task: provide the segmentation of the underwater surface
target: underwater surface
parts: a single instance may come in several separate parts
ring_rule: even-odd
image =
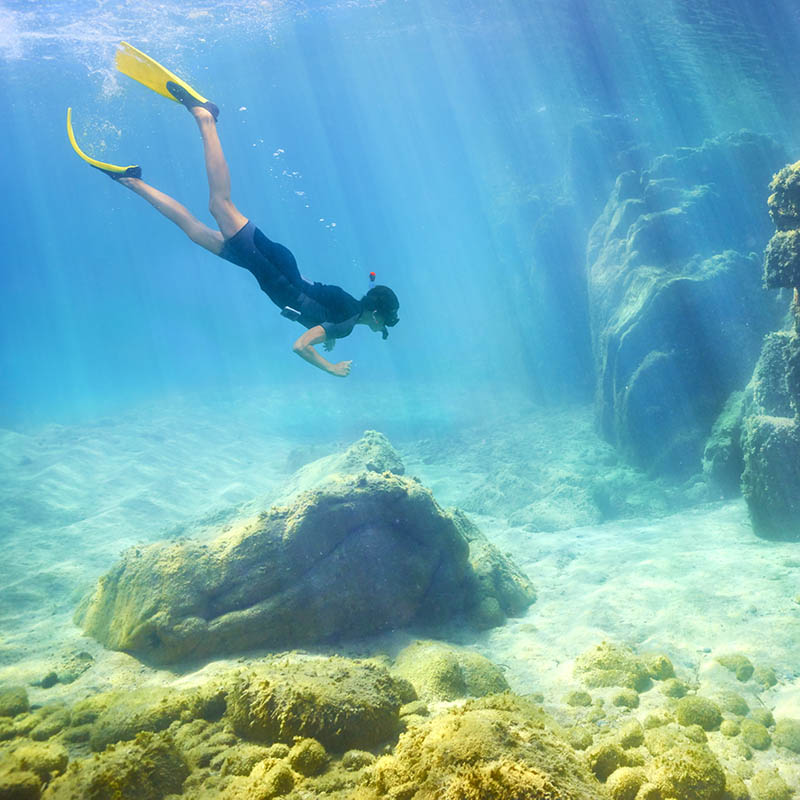
[[[397,0],[154,2],[0,0],[0,98],[4,112],[0,369],[0,798],[411,799],[782,800],[800,796],[800,218],[800,8],[786,0],[552,0],[469,2]],[[353,362],[347,378],[332,377],[291,352],[304,327],[284,317],[249,272],[196,245],[145,202],[77,157],[66,134],[67,106],[79,147],[101,163],[142,166],[142,177],[213,229],[201,138],[187,111],[114,68],[121,40],[144,51],[215,103],[235,206],[271,239],[290,248],[305,279],[340,286],[358,300],[377,282],[397,292],[400,320],[386,339],[360,324],[323,358]]]

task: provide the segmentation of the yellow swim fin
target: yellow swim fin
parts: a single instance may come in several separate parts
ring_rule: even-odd
[[[116,66],[119,71],[166,98],[179,102],[187,107],[202,106],[211,112],[216,120],[219,113],[217,106],[209,101],[176,75],[149,56],[123,40],[118,46],[116,57]]]
[[[141,167],[137,165],[119,166],[99,161],[85,154],[77,144],[74,134],[71,121],[71,106],[67,110],[67,132],[71,144],[78,156],[92,166],[108,175],[112,178],[116,180],[122,177],[129,177],[140,178],[142,173]]]

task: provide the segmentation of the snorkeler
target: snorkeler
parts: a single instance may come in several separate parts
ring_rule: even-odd
[[[344,377],[350,373],[352,361],[329,362],[314,347],[323,342],[327,351],[332,350],[336,340],[348,336],[356,325],[363,324],[387,338],[388,328],[397,324],[399,303],[395,293],[386,286],[374,285],[360,301],[337,286],[308,281],[300,275],[294,256],[287,248],[268,239],[231,201],[230,175],[216,128],[219,109],[163,66],[127,43],[121,42],[117,54],[117,69],[161,95],[184,105],[193,116],[199,128],[203,144],[210,196],[209,209],[220,230],[213,230],[197,219],[179,202],[141,180],[141,167],[134,165],[123,167],[98,161],[86,155],[76,143],[71,122],[71,108],[67,113],[67,128],[70,141],[77,154],[88,163],[133,191],[181,229],[196,244],[225,259],[252,272],[260,287],[281,310],[282,315],[303,325],[307,330],[294,343],[293,350],[308,362],[333,375]]]

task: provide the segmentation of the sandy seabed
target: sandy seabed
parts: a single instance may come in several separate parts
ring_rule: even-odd
[[[499,474],[535,474],[552,484],[537,497],[539,508],[557,500],[557,482],[611,468],[607,448],[593,433],[590,408],[537,409],[520,399],[469,396],[470,413],[463,412],[465,397],[432,404],[429,394],[399,403],[364,394],[343,413],[324,395],[310,393],[286,400],[252,390],[232,402],[182,397],[96,422],[0,432],[0,684],[28,684],[31,703],[76,699],[101,690],[157,683],[186,686],[194,676],[148,668],[128,655],[106,651],[72,624],[74,607],[125,548],[167,538],[207,535],[236,516],[268,507],[295,469],[312,460],[346,447],[368,427],[386,433],[405,461],[407,471],[432,489],[441,506],[463,506],[492,542],[513,558],[532,580],[539,596],[525,616],[477,636],[454,629],[452,640],[473,647],[504,668],[510,687],[518,693],[540,693],[556,707],[567,691],[578,687],[571,670],[576,656],[605,639],[669,655],[681,677],[707,688],[732,688],[755,704],[766,704],[776,717],[800,718],[800,549],[797,544],[764,542],[753,535],[743,500],[674,503],[665,512],[664,492],[643,488],[630,518],[547,531],[529,523],[512,524],[514,513],[475,511],[475,497]],[[778,685],[749,698],[747,689],[716,662],[717,656],[736,652],[776,671]],[[93,666],[74,682],[45,689],[34,684],[81,651],[93,656]],[[362,654],[371,648],[395,651],[409,641],[412,634],[399,632],[337,648],[342,654]],[[800,789],[800,765],[775,754],[784,775]],[[649,497],[657,498],[657,514],[641,513]],[[231,664],[222,659],[202,668],[202,675]],[[553,518],[564,519],[562,500]]]

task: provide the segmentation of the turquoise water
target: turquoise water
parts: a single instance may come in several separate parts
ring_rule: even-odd
[[[177,392],[234,394],[240,385],[315,386],[330,380],[293,356],[289,348],[300,328],[280,318],[250,275],[193,246],[147,205],[75,158],[65,136],[65,108],[72,105],[76,134],[84,149],[103,160],[142,164],[145,179],[177,198],[210,225],[200,146],[194,126],[183,110],[113,70],[115,43],[127,39],[165,63],[221,106],[220,132],[233,176],[233,201],[271,237],[293,249],[303,274],[362,295],[372,269],[401,296],[401,321],[386,344],[358,329],[337,351],[356,365],[340,396],[378,382],[392,393],[445,376],[443,391],[480,384],[523,386],[535,400],[590,399],[593,391],[584,283],[579,275],[565,276],[559,256],[580,245],[563,237],[542,255],[531,239],[539,220],[560,198],[590,197],[586,213],[599,214],[619,166],[640,166],[655,156],[743,126],[792,143],[798,114],[790,88],[798,73],[796,11],[791,4],[730,3],[719,11],[693,3],[617,2],[177,3],[4,2],[0,8],[1,93],[6,111],[2,177],[4,187],[2,294],[0,425],[85,419]],[[595,141],[583,146],[576,130],[610,114],[624,125],[627,155],[616,162]]]
[[[667,654],[693,693],[741,692],[779,717],[800,720],[796,542],[757,539],[738,486],[742,465],[726,450],[703,474],[702,449],[726,400],[750,380],[765,334],[786,324],[790,294],[760,289],[763,250],[775,229],[767,212],[768,179],[800,150],[800,10],[790,0],[482,0],[432,0],[48,2],[0,0],[0,106],[3,110],[0,328],[0,685],[24,685],[34,707],[80,701],[107,689],[198,682],[234,666],[239,652],[165,671],[101,645],[74,623],[75,608],[128,549],[185,537],[210,539],[283,498],[287,486],[317,486],[308,478],[372,428],[386,435],[407,469],[446,508],[459,507],[532,582],[539,596],[526,612],[482,633],[453,626],[441,635],[499,663],[513,693],[536,696],[563,725],[584,720],[564,698],[580,685],[572,666],[602,640]],[[143,201],[75,157],[65,132],[67,106],[81,147],[100,161],[142,165],[144,178],[211,225],[201,142],[187,111],[114,70],[114,53],[122,39],[146,51],[220,106],[219,132],[232,175],[232,201],[268,235],[293,250],[303,275],[362,296],[372,271],[400,297],[400,321],[385,342],[362,326],[337,344],[331,359],[353,359],[353,372],[343,381],[308,365],[291,351],[303,328],[281,316],[250,274],[194,245]],[[712,745],[729,773],[776,769],[800,793],[797,752],[773,747],[746,757],[716,730]],[[324,655],[375,655],[388,664],[415,633],[399,628],[373,640],[319,645]],[[775,685],[741,683],[716,660],[733,652],[774,671]],[[642,695],[642,709],[616,708],[606,690],[607,729],[670,704],[657,690]],[[674,295],[647,290],[673,276],[686,278]],[[787,399],[775,426],[792,427]]]

